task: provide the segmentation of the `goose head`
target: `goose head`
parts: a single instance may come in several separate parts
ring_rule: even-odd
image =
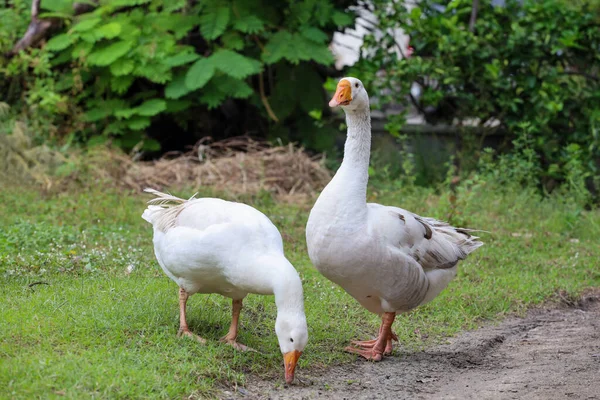
[[[290,384],[294,378],[294,373],[297,362],[305,347],[308,341],[308,332],[306,319],[303,313],[279,311],[277,316],[275,329],[281,351],[283,355],[284,359],[285,377],[286,383]]]
[[[341,79],[338,83],[336,91],[333,97],[329,103],[330,108],[340,106],[346,111],[355,111],[369,108],[369,99],[368,94],[362,83],[359,79],[352,77],[346,77]]]

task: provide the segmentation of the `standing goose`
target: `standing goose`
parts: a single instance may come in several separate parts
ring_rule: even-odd
[[[351,342],[357,347],[346,347],[347,351],[358,354],[367,359],[378,361],[392,352],[392,339],[397,339],[391,328],[396,314],[409,311],[434,299],[449,283],[455,276],[458,262],[483,244],[464,229],[456,228],[432,218],[421,217],[404,209],[366,202],[371,139],[370,111],[368,95],[361,81],[349,76],[339,81],[335,95],[329,103],[331,107],[341,106],[346,114],[347,134],[343,161],[338,171],[319,197],[311,211],[306,229],[306,237],[309,256],[314,265],[326,278],[339,285],[369,311],[383,316],[377,340]]]
[[[278,230],[264,214],[247,205],[214,198],[204,198],[184,200],[152,189],[144,189],[157,197],[150,200],[148,207],[141,217],[154,226],[153,244],[156,257],[165,274],[179,285],[180,326],[178,336],[185,335],[204,343],[204,339],[190,332],[186,320],[186,303],[189,296],[198,293],[217,293],[232,299],[232,322],[227,335],[220,340],[239,350],[252,350],[237,342],[238,323],[243,299],[248,293],[274,295],[277,308],[275,329],[281,351],[284,357],[285,379],[288,384],[293,381],[296,364],[308,341],[308,335],[303,303],[303,291],[299,275],[284,255],[282,239]]]

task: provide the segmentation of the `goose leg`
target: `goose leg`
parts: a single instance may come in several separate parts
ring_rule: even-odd
[[[357,348],[349,346],[344,349],[348,352],[358,354],[369,360],[376,361],[380,361],[385,353],[389,350],[391,353],[391,340],[396,336],[391,332],[391,327],[395,318],[395,313],[384,313],[382,316],[382,322],[378,338],[374,340],[374,343],[370,343],[373,341],[365,341],[366,345],[362,346],[362,348]]]
[[[377,343],[378,339],[372,339],[374,340],[358,341],[352,341],[351,344],[358,347],[362,348],[363,350],[372,348]],[[393,341],[398,342],[398,338],[396,334],[392,331],[391,333],[391,337],[388,338],[385,349],[383,355],[391,355],[393,351]],[[378,337],[380,335],[383,327],[383,323],[380,325]]]
[[[205,345],[206,340],[195,334],[190,331],[186,319],[186,305],[189,295],[183,288],[179,288],[179,295],[180,317],[180,325],[179,330],[177,336],[179,337],[186,336],[196,340],[201,343]]]
[[[232,321],[227,335],[220,339],[220,341],[230,345],[237,350],[242,351],[257,351],[249,347],[239,343],[236,341],[238,330],[239,321],[239,317],[242,307],[242,299],[238,300],[232,300]]]

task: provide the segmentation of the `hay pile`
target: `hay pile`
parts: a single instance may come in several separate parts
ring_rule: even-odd
[[[256,194],[264,189],[279,196],[313,195],[327,184],[332,177],[325,167],[323,157],[311,157],[300,148],[293,145],[273,147],[264,142],[259,142],[246,137],[238,137],[211,143],[210,138],[206,138],[200,142],[188,153],[177,153],[167,154],[159,160],[147,162],[134,161],[129,157],[111,151],[113,162],[107,165],[106,161],[100,161],[106,167],[96,172],[109,176],[127,187],[139,190],[145,187],[161,189],[168,187],[209,187],[232,194]]]
[[[137,190],[149,187],[163,190],[176,187],[197,188],[209,188],[232,195],[256,194],[266,190],[281,199],[288,198],[292,201],[311,197],[329,182],[331,175],[324,165],[324,157],[311,157],[300,148],[292,145],[274,147],[265,142],[256,141],[244,136],[215,142],[206,137],[187,153],[170,153],[155,161],[136,161],[136,152],[133,157],[111,147],[99,146],[90,148],[85,151],[71,150],[67,156],[45,146],[33,146],[31,137],[24,124],[17,122],[11,135],[0,135],[0,180],[20,185],[29,182],[47,191],[69,191],[73,186],[86,187],[101,185],[111,185]]]

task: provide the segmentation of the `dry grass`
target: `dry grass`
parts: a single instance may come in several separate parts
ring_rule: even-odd
[[[0,135],[0,181],[21,185],[30,184],[46,191],[65,191],[77,186],[88,187],[99,184],[119,187],[138,191],[146,187],[159,189],[184,187],[209,188],[235,196],[243,194],[255,194],[265,191],[272,193],[280,200],[299,201],[313,197],[316,191],[322,189],[332,177],[325,167],[323,157],[311,157],[303,149],[292,144],[274,147],[266,142],[257,141],[247,137],[238,137],[215,142],[206,137],[195,145],[191,151],[184,153],[170,153],[155,161],[137,161],[139,153],[130,156],[117,149],[104,146],[93,147],[85,151],[71,150],[67,155],[43,146],[34,146],[31,134],[21,122],[15,122],[11,135]]]
[[[25,124],[17,121],[13,126],[11,135],[4,135],[0,134],[0,182],[11,182],[19,184],[30,182],[39,186],[46,190],[50,189],[53,185],[52,173],[59,166],[65,162],[65,157],[59,152],[51,149],[45,145],[35,146]],[[0,104],[0,111],[2,110],[1,103]]]
[[[256,141],[247,137],[238,137],[215,142],[211,142],[210,138],[206,138],[196,144],[192,150],[186,153],[170,153],[157,160],[151,161],[135,161],[135,157],[127,155],[120,151],[106,147],[97,147],[89,149],[85,154],[71,153],[68,161],[70,173],[60,178],[55,177],[51,184],[45,184],[55,190],[67,190],[74,184],[85,186],[93,185],[99,182],[124,188],[138,190],[148,187],[159,189],[183,187],[209,187],[218,192],[225,192],[234,196],[242,194],[255,194],[265,190],[272,193],[280,200],[299,201],[313,197],[316,191],[321,190],[331,178],[330,172],[325,168],[323,157],[311,157],[303,149],[292,144],[274,147],[265,142]]]

